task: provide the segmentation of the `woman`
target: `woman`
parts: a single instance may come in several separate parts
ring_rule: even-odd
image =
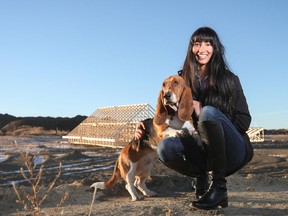
[[[159,143],[157,150],[159,160],[168,167],[183,174],[196,178],[196,200],[192,202],[192,206],[201,209],[211,210],[219,206],[228,207],[228,200],[226,182],[225,177],[234,173],[248,163],[253,158],[253,150],[246,132],[248,130],[251,120],[246,100],[238,77],[229,70],[225,61],[224,48],[214,30],[208,27],[202,27],[195,31],[191,37],[185,61],[182,70],[177,73],[185,79],[187,85],[191,87],[193,94],[193,103],[194,109],[193,118],[199,135],[195,135],[189,138],[170,137],[163,140]],[[142,125],[141,121],[136,127],[135,138],[140,139],[143,134]],[[211,174],[211,181],[208,188],[208,173]]]

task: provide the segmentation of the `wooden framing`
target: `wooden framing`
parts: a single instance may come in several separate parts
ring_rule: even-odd
[[[251,142],[264,142],[264,130],[263,128],[259,128],[251,127],[253,128],[249,128],[247,132],[247,133],[249,137]]]
[[[63,136],[63,138],[68,140],[69,143],[78,144],[84,144],[104,146],[117,147],[122,147],[129,142],[133,138],[135,130],[135,125],[141,120],[148,118],[153,118],[155,111],[149,104],[135,104],[137,105],[132,105],[116,106],[100,108],[96,110],[93,114],[88,117],[66,136]]]
[[[122,147],[130,141],[131,141],[134,136],[136,122],[137,123],[142,120],[149,118],[153,118],[155,111],[149,104],[136,104],[134,105],[129,105],[117,106],[105,107],[97,109],[93,114],[88,117],[66,136],[63,136],[63,138],[68,140],[69,143],[76,144],[83,144],[103,146],[116,147]],[[247,133],[250,138],[251,142],[264,142],[264,128],[249,128]]]

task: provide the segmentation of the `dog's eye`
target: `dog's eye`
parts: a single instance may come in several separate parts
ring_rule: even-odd
[[[180,84],[176,81],[174,81],[174,86],[178,86]]]

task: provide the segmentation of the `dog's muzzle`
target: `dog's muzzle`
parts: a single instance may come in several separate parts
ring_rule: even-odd
[[[172,93],[169,92],[165,93],[163,97],[164,97],[164,105],[168,105],[172,103],[171,98],[171,94]]]
[[[171,97],[171,93],[169,92],[168,92],[164,94],[164,99],[167,101],[169,101]]]
[[[163,96],[164,100],[162,101],[164,101],[164,105],[173,105],[177,103],[177,101],[173,92],[167,91]]]

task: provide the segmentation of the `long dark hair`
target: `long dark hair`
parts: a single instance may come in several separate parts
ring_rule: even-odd
[[[232,74],[229,69],[225,59],[225,55],[224,54],[225,50],[216,32],[212,29],[208,27],[201,27],[192,34],[183,67],[182,76],[185,80],[187,85],[191,86],[193,91],[197,91],[196,86],[196,82],[199,82],[196,78],[196,74],[198,73],[198,63],[195,57],[192,52],[193,44],[195,42],[209,42],[213,47],[213,53],[210,60],[207,65],[207,74],[208,76],[206,85],[204,90],[200,99],[202,106],[209,105],[213,106],[219,109],[230,117],[232,118],[233,114],[234,107],[235,101],[233,101],[232,93],[233,85],[233,81],[231,78]]]

